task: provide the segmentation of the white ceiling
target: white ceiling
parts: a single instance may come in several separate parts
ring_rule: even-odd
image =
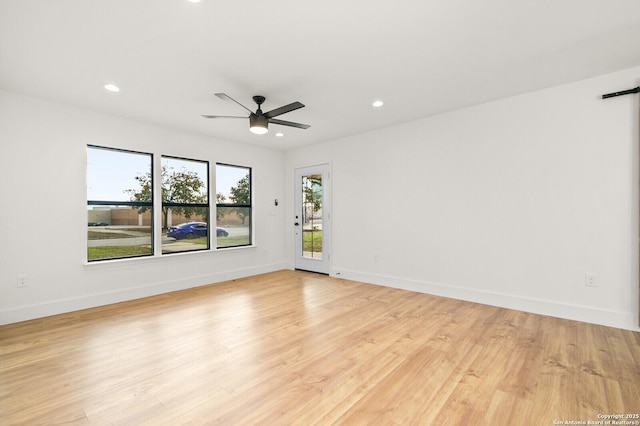
[[[335,0],[314,1],[294,0],[203,0],[199,3],[177,0],[0,0],[0,88],[239,142],[286,149],[363,132],[517,94],[640,65],[640,0]],[[308,130],[271,125],[269,134],[259,137],[248,132],[248,120],[205,120],[200,114],[245,115],[246,111],[213,95],[224,92],[254,110],[252,95],[266,95],[264,112],[298,100],[307,106],[277,118],[311,124]],[[107,92],[102,85],[115,82],[122,90],[118,93]],[[374,99],[383,99],[385,106],[378,109],[370,107]],[[286,134],[281,139],[274,136],[279,130]]]

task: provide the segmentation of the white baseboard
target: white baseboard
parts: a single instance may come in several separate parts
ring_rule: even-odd
[[[488,292],[436,283],[405,279],[341,269],[336,269],[331,271],[331,276],[356,281],[451,298],[549,316],[596,324],[635,331],[640,331],[636,315],[632,313],[611,311],[585,306],[566,304],[545,300],[527,298],[511,295]],[[93,294],[75,298],[58,300],[0,310],[0,325],[13,323],[122,302],[195,287],[237,279],[284,269],[293,269],[290,263],[280,263],[192,277],[187,279],[163,282],[147,286],[130,288],[112,292]]]
[[[64,299],[0,310],[0,325],[13,323],[65,313],[147,297],[165,293],[237,279],[284,269],[288,269],[289,264],[285,263],[266,265],[191,277],[185,279],[156,283],[152,285],[123,289],[113,292],[99,293],[68,299]]]
[[[341,269],[334,269],[330,275],[337,278],[341,278],[389,287],[434,295],[527,312],[583,322],[636,331],[640,331],[637,315],[629,312],[621,312],[598,309],[593,307],[561,303],[553,301],[527,298],[512,295],[489,292],[467,288],[434,283],[373,274]]]

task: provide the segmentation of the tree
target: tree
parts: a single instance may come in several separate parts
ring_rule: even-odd
[[[165,206],[165,203],[206,204],[207,200],[206,185],[196,172],[188,170],[184,168],[180,171],[176,171],[170,167],[163,166],[161,177],[162,206],[164,228],[168,226],[168,219],[169,211],[182,215],[188,219],[194,215],[206,216],[207,211],[207,207],[170,206]],[[131,201],[151,201],[152,185],[152,177],[151,172],[134,177],[140,184],[140,189],[131,189],[124,191],[130,194]],[[148,206],[138,207],[138,213],[143,213],[149,209]]]
[[[321,176],[305,176],[303,179],[303,186],[304,202],[305,208],[312,207],[313,213],[319,211],[322,206],[322,180]]]
[[[216,215],[217,221],[220,221],[227,213],[223,209],[217,208],[216,209]],[[216,203],[219,204],[223,204],[226,199],[225,195],[221,193],[217,193],[216,196]]]
[[[251,196],[250,187],[249,174],[248,174],[239,180],[236,186],[230,188],[230,198],[234,204],[250,205],[250,197]],[[236,208],[237,216],[241,218],[243,226],[246,219],[249,215],[249,209],[242,207],[238,207],[240,208]]]

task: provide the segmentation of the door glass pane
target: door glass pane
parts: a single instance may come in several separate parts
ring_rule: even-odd
[[[302,225],[303,229],[302,242],[302,257],[322,260],[322,204],[323,200],[322,175],[320,174],[302,176]]]

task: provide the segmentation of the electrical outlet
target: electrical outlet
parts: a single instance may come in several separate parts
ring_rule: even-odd
[[[596,281],[597,275],[593,273],[585,273],[585,285],[588,287],[597,287],[597,279]]]
[[[17,287],[19,288],[26,287],[28,286],[26,278],[27,278],[25,274],[21,274],[17,276]]]

